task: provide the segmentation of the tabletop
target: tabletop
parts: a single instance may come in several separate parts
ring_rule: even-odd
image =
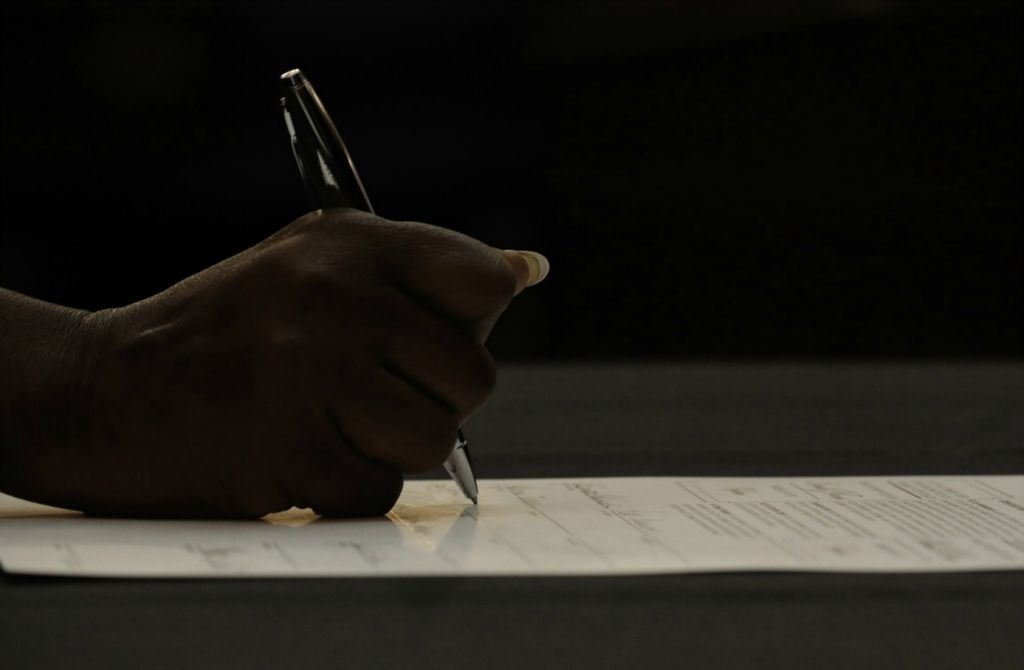
[[[565,668],[1010,668],[1024,663],[1024,572],[907,575],[774,573],[661,575],[637,577],[111,580],[2,576],[0,583],[0,665],[7,670],[38,667],[109,668]],[[495,398],[467,424],[479,477],[658,475],[720,475],[1021,474],[1024,466],[1024,364],[1015,362],[800,363],[653,363],[520,365],[503,368]]]

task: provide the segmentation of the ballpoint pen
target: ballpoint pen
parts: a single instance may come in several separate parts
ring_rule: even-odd
[[[341,136],[309,81],[300,70],[294,69],[280,75],[284,92],[281,102],[285,121],[298,167],[315,206],[319,208],[346,207],[375,213]],[[452,452],[443,465],[463,494],[476,505],[478,501],[478,490],[470,459],[468,443],[460,427]]]

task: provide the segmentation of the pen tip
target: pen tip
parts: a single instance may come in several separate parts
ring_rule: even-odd
[[[471,497],[471,499],[474,505],[478,505],[478,499],[475,495],[474,497]]]

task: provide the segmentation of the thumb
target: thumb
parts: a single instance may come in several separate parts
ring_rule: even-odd
[[[540,283],[548,275],[550,264],[547,258],[538,252],[518,250],[505,250],[501,253],[516,275],[516,284],[515,295],[519,294],[524,288]]]

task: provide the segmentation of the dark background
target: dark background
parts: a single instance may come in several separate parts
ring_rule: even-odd
[[[2,202],[0,285],[60,303],[93,309],[137,300],[254,243],[308,209],[277,104],[279,73],[296,66],[305,70],[333,112],[380,214],[450,226],[501,247],[537,248],[553,261],[551,278],[512,307],[492,340],[498,358],[753,357],[998,357],[1024,354],[1021,212],[1021,13],[1014,2],[770,2],[366,2],[50,2],[3,4]]]

